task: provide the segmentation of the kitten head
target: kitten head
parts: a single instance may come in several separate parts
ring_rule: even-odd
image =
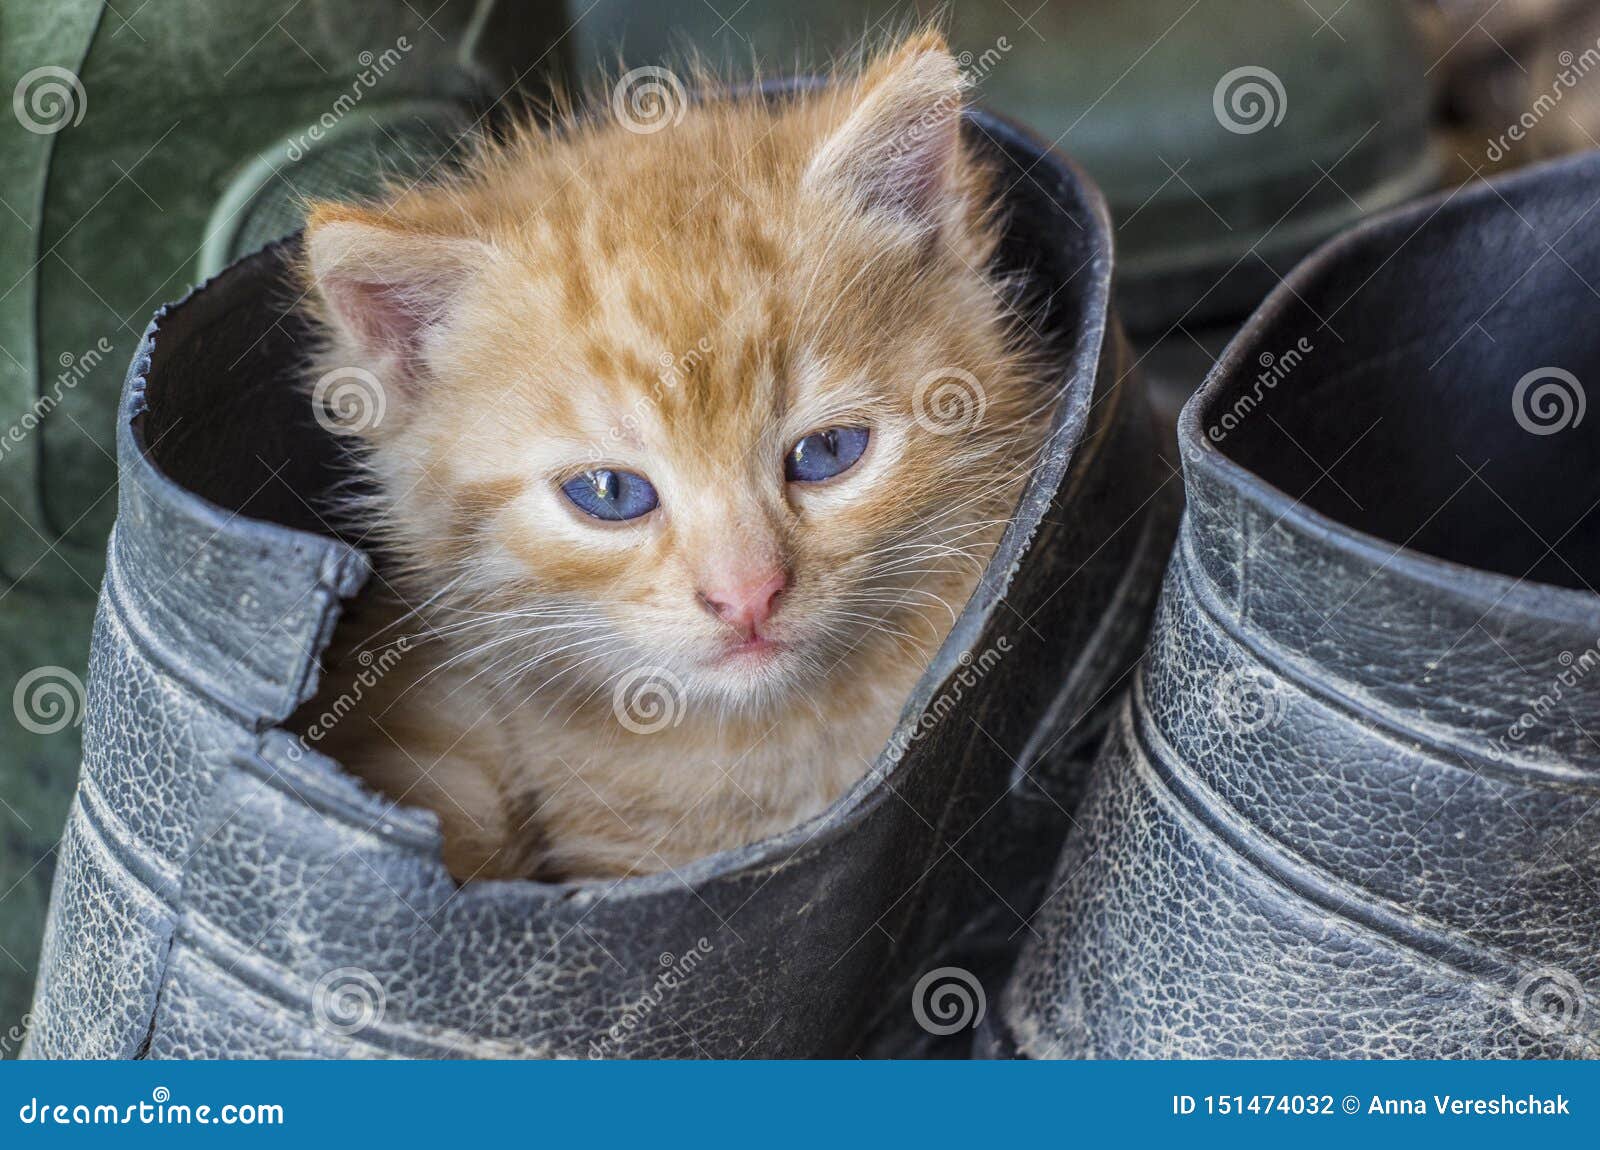
[[[316,375],[378,380],[382,416],[355,424],[402,598],[435,603],[439,628],[513,691],[609,703],[608,684],[646,667],[668,675],[719,718],[845,693],[873,671],[917,672],[947,632],[1010,513],[1041,435],[1040,399],[988,270],[996,241],[990,176],[960,140],[964,78],[940,39],[924,32],[856,75],[778,103],[724,92],[678,108],[653,131],[622,115],[577,122],[556,136],[525,131],[484,151],[463,173],[373,208],[319,205],[310,216],[305,270],[328,337]]]

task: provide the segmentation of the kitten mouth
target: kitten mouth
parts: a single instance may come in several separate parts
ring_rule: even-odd
[[[720,655],[718,661],[725,663],[765,662],[775,657],[786,648],[786,644],[766,636],[752,635],[751,637],[729,644]]]

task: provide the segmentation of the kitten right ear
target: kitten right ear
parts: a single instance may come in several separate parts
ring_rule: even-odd
[[[860,208],[920,233],[939,228],[951,211],[960,157],[960,125],[968,82],[940,34],[930,30],[914,36],[867,73],[858,84],[857,103],[843,124],[825,141],[808,166],[804,183],[814,190],[844,194]]]
[[[487,246],[475,240],[410,232],[377,215],[343,205],[317,205],[308,217],[306,246],[309,274],[325,305],[328,317],[343,336],[374,362],[390,365],[402,386],[422,370],[422,347],[430,329],[438,324],[474,269],[480,267],[490,254]]]

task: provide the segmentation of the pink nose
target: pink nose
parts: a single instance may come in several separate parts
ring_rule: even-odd
[[[776,599],[788,586],[788,574],[781,570],[769,577],[701,592],[701,600],[711,612],[747,636],[758,633],[774,612]]]

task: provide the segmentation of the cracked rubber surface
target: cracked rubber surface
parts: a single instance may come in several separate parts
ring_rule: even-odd
[[[1600,241],[1592,224],[1600,159],[1590,155],[1442,197],[1358,229],[1308,260],[1241,331],[1179,423],[1189,502],[1146,659],[1100,758],[1038,923],[981,1046],[989,1053],[1050,1057],[1597,1057],[1600,1044],[1600,596],[1600,420],[1581,420],[1578,404],[1529,409],[1527,379],[1600,379]],[[1262,385],[1263,368],[1310,344],[1281,377]]]

